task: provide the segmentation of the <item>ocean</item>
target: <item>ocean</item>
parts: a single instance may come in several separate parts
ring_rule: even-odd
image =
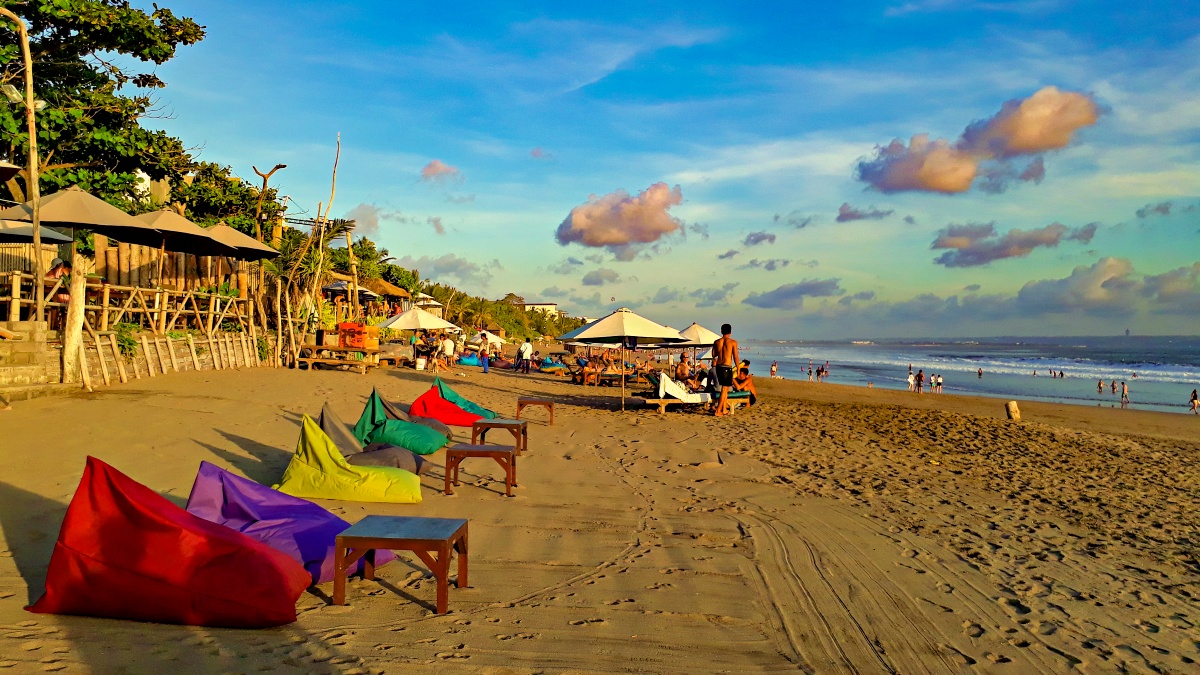
[[[740,341],[743,358],[751,361],[751,372],[757,377],[768,377],[771,362],[777,360],[781,377],[806,380],[810,359],[814,368],[830,362],[828,382],[906,390],[908,367],[944,377],[944,394],[963,394],[1119,408],[1121,382],[1128,384],[1133,409],[1188,412],[1190,392],[1200,386],[1200,337],[1009,337],[966,339],[848,341]],[[1050,378],[1051,370],[1065,372],[1066,378]],[[1116,380],[1118,393],[1112,394],[1111,381]],[[1103,392],[1096,392],[1099,380],[1104,382]]]

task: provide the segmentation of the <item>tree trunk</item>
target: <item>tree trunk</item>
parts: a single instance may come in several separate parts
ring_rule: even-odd
[[[62,383],[79,382],[80,357],[82,342],[82,332],[84,316],[86,274],[84,272],[84,258],[78,251],[77,245],[73,242],[71,246],[72,272],[70,276],[69,299],[62,342]]]

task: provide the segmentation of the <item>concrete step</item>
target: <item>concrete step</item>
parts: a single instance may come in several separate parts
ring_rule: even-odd
[[[15,386],[25,386],[46,384],[47,376],[47,368],[43,365],[18,365],[0,364],[0,387]]]
[[[63,395],[77,392],[82,390],[82,384],[63,384],[38,384],[0,387],[0,401],[6,400],[10,402],[23,401],[42,397]]]

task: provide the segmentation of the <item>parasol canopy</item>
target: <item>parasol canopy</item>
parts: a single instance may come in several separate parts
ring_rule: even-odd
[[[228,257],[251,261],[278,257],[281,254],[277,250],[246,235],[223,223],[219,223],[206,231],[211,238],[237,251]]]
[[[379,328],[387,328],[395,330],[447,330],[455,332],[462,332],[459,327],[432,314],[418,307],[414,307],[379,324]]]
[[[162,232],[77,187],[73,186],[41,198],[40,219],[42,224],[63,227],[88,229],[126,243],[157,247],[162,244]],[[32,205],[27,202],[0,211],[0,219],[32,222]]]
[[[676,344],[684,341],[679,332],[654,322],[639,315],[626,308],[620,308],[609,315],[559,337],[561,341],[571,340],[588,343],[603,344],[623,344],[634,346],[640,341],[650,343],[669,343]]]
[[[27,222],[0,220],[0,243],[31,243],[33,239],[33,231],[32,224]],[[40,227],[41,243],[68,243],[72,241],[71,237],[62,234],[46,227]]]
[[[228,256],[235,257],[237,253],[236,249],[214,239],[209,232],[172,210],[165,209],[133,216],[138,220],[161,233],[162,248],[178,252],[204,256]]]
[[[694,322],[689,327],[679,331],[680,336],[684,338],[686,342],[677,344],[674,346],[692,346],[697,347],[712,346],[722,336]]]
[[[485,330],[479,332],[468,341],[472,344],[481,344],[485,339],[489,345],[493,344],[497,344],[501,345],[505,344],[505,340],[494,334]]]
[[[20,172],[21,168],[6,161],[0,159],[0,182],[5,182]]]
[[[344,293],[348,295],[351,289],[349,282],[343,280],[339,280],[322,287],[322,290],[333,292]],[[358,293],[360,297],[371,298],[376,298],[380,296],[365,287],[359,286]]]

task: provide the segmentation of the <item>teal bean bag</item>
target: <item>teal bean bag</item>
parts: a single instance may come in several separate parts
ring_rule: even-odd
[[[373,443],[382,443],[402,447],[416,454],[425,455],[431,454],[448,444],[448,437],[427,426],[402,420],[389,419],[383,402],[377,392],[373,391],[353,431],[354,435],[364,446]]]
[[[435,377],[434,384],[439,390],[439,393],[442,398],[456,405],[460,408],[468,412],[478,415],[487,419],[494,419],[498,417],[496,413],[470,401],[462,397],[442,381],[440,377]]]

